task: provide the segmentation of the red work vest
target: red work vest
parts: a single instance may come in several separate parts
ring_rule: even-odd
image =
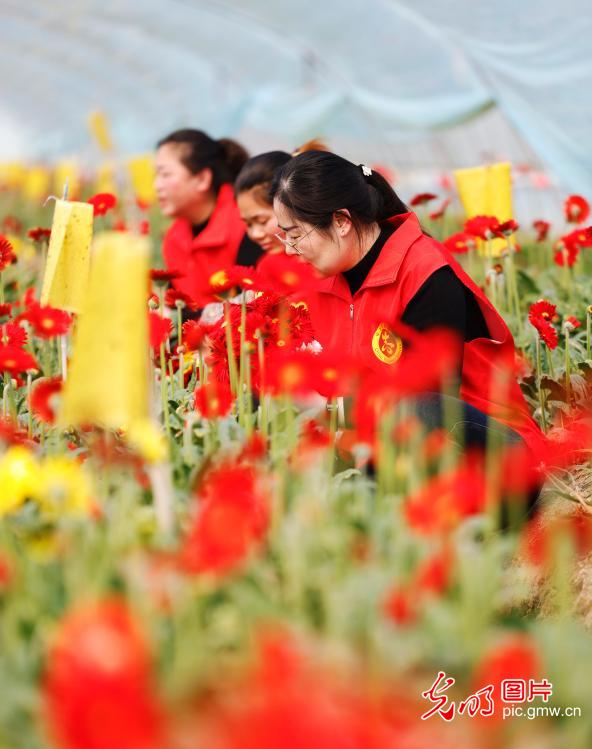
[[[317,339],[327,351],[351,354],[356,362],[377,372],[396,366],[397,352],[388,351],[394,361],[390,362],[377,345],[380,332],[377,319],[383,318],[385,323],[401,319],[407,305],[428,278],[442,266],[450,266],[458,278],[474,295],[482,311],[491,338],[480,337],[464,343],[460,396],[463,400],[517,431],[533,450],[542,445],[545,438],[533,419],[516,379],[507,384],[503,403],[495,394],[496,372],[501,373],[514,364],[514,341],[507,325],[480,288],[476,285],[444,246],[424,234],[414,213],[407,213],[388,220],[395,230],[384,245],[378,258],[360,289],[352,296],[345,277],[341,274],[322,279],[314,292],[306,297]]]
[[[241,218],[234,199],[233,190],[231,184],[225,184],[220,187],[215,207],[205,228],[194,238],[191,223],[185,219],[178,219],[170,226],[163,240],[163,254],[166,268],[183,271],[184,275],[172,281],[173,286],[178,290],[187,294],[196,301],[200,301],[200,292],[206,284],[211,275],[217,271],[235,264],[241,242],[245,234],[246,228]]]

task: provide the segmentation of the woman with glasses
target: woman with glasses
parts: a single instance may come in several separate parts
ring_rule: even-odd
[[[533,420],[513,373],[508,383],[508,368],[514,361],[514,342],[508,327],[488,299],[443,245],[424,233],[415,214],[410,212],[384,178],[377,172],[332,153],[313,151],[292,158],[276,174],[270,191],[282,241],[288,254],[297,254],[314,266],[324,278],[307,300],[317,339],[326,350],[353,357],[360,365],[385,374],[406,352],[407,346],[390,327],[397,320],[421,332],[438,327],[454,330],[459,342],[455,352],[464,420],[466,427],[465,442],[484,446],[489,429],[500,429],[506,441],[521,441],[535,449],[544,445],[544,437]],[[441,425],[442,397],[433,394],[421,404],[420,413],[432,427]],[[507,379],[503,394],[495,387],[499,377]],[[430,366],[429,360],[420,366]]]
[[[253,265],[261,254],[260,246],[249,239],[234,199],[232,183],[247,160],[248,154],[241,145],[230,139],[215,140],[200,130],[186,129],[173,132],[159,141],[156,156],[156,172],[155,187],[163,215],[174,219],[163,240],[163,255],[167,269],[180,271],[183,275],[171,281],[174,287],[197,302],[212,273],[235,264]]]

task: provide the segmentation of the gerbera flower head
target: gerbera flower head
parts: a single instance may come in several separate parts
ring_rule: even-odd
[[[258,262],[256,284],[257,288],[262,291],[274,292],[281,295],[291,295],[297,292],[305,292],[313,287],[319,277],[313,266],[297,257],[284,254],[267,254]]]
[[[437,195],[427,192],[425,193],[420,193],[411,198],[409,205],[412,207],[423,205],[436,199]]]
[[[167,283],[182,276],[183,275],[182,271],[175,269],[150,269],[150,278],[157,283]]]
[[[196,389],[194,394],[196,411],[205,419],[211,419],[226,416],[230,411],[233,400],[231,392],[227,383],[212,380]]]
[[[173,288],[169,288],[165,293],[164,301],[165,305],[171,308],[176,308],[177,306],[186,307],[191,310],[195,310],[199,308],[199,304],[194,301],[188,294]]]
[[[54,423],[56,414],[54,406],[54,402],[57,396],[61,393],[63,386],[63,380],[59,377],[42,377],[34,381],[31,389],[30,408],[40,421],[50,424]]]
[[[208,328],[195,320],[189,320],[182,324],[182,335],[183,341],[189,350],[193,351],[197,351],[201,348],[208,333]]]
[[[18,318],[19,320],[23,319],[28,321],[36,335],[42,338],[51,338],[62,335],[67,333],[72,323],[72,316],[63,310],[58,309],[50,306],[43,306],[35,302],[31,303],[26,312],[22,313]]]
[[[36,227],[38,228],[31,229],[27,232],[27,236],[34,242],[41,242],[49,239],[51,235],[51,229],[40,227]]]
[[[38,364],[33,356],[19,347],[12,345],[2,344],[0,347],[0,371],[8,373],[15,377],[19,374],[28,370],[38,370]]]
[[[464,229],[465,232],[475,237],[485,240],[493,238],[497,233],[499,225],[499,221],[495,216],[479,215],[469,219],[465,222]]]
[[[148,312],[149,324],[149,328],[150,346],[154,349],[158,351],[160,347],[169,337],[172,329],[172,322],[169,318],[163,317],[155,312]]]
[[[570,223],[574,223],[579,224],[584,222],[590,216],[590,206],[587,200],[583,197],[579,195],[571,195],[564,201],[564,213],[566,220]]]
[[[450,236],[444,240],[443,245],[451,252],[457,254],[463,254],[475,249],[476,245],[473,235],[466,232],[459,232]]]
[[[114,208],[117,203],[117,198],[112,193],[98,193],[90,198],[87,202],[93,206],[93,210],[94,216],[101,216],[106,214],[110,210]]]
[[[4,236],[0,234],[0,271],[3,271],[7,266],[16,261],[16,256],[12,245],[10,241]]]
[[[556,306],[546,300],[542,299],[532,304],[529,310],[529,321],[535,327],[544,343],[551,349],[557,348],[558,340],[558,336],[557,332],[551,323],[556,317]]]
[[[538,219],[533,222],[533,227],[536,232],[536,241],[539,242],[545,241],[548,235],[551,225],[550,223],[542,219]]]
[[[22,348],[27,342],[28,337],[25,329],[15,322],[8,322],[0,326],[0,342],[6,344]]]

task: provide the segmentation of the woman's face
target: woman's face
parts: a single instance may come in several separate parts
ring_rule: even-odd
[[[296,221],[284,205],[276,199],[274,203],[274,211],[280,231],[291,245],[285,246],[285,252],[289,255],[297,254],[316,268],[322,276],[334,275],[348,269],[355,263],[350,259],[351,251],[350,243],[351,223],[347,219],[334,217],[332,224],[329,228],[329,233],[321,232],[312,226],[304,222]]]
[[[210,170],[203,170],[197,174],[192,174],[180,159],[180,145],[168,143],[158,148],[156,155],[156,170],[155,187],[160,207],[165,216],[175,218],[185,218],[191,216],[199,206],[207,200],[209,184],[206,188],[205,173]]]
[[[239,193],[237,202],[240,214],[247,227],[247,233],[250,239],[255,242],[266,252],[283,251],[283,245],[275,236],[280,230],[272,206],[256,198],[256,188]]]

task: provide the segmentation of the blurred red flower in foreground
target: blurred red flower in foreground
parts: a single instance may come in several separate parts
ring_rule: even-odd
[[[208,332],[208,328],[197,321],[193,320],[189,320],[182,324],[182,336],[183,342],[190,351],[198,351],[201,347]]]
[[[27,338],[28,338],[26,330],[17,323],[13,322],[8,322],[0,326],[0,336],[2,343],[18,347],[23,347],[27,342]]]
[[[540,219],[533,222],[533,227],[537,233],[536,236],[536,241],[540,242],[544,241],[547,237],[552,224],[544,220]]]
[[[208,572],[225,573],[239,566],[263,538],[269,522],[269,503],[267,494],[262,487],[261,478],[252,466],[223,463],[206,474],[199,489],[197,513],[180,553],[180,565],[189,572],[196,573]]]
[[[556,348],[558,343],[558,336],[557,332],[551,323],[556,315],[556,306],[547,300],[541,299],[531,305],[529,311],[529,321],[535,328],[546,345],[551,349]]]
[[[52,405],[52,401],[62,390],[63,386],[63,382],[60,377],[42,377],[34,382],[31,389],[30,407],[39,420],[49,424],[54,423],[55,417],[55,411]]]
[[[540,653],[535,641],[525,634],[519,633],[511,633],[486,651],[477,665],[473,677],[473,684],[475,692],[492,684],[493,688],[492,698],[494,705],[494,712],[491,719],[501,719],[502,691],[502,681],[507,680],[525,680],[528,689],[528,682],[542,677],[542,663]],[[525,700],[529,699],[527,693]]]
[[[163,317],[159,314],[154,312],[149,312],[149,328],[150,346],[154,349],[158,351],[161,345],[166,341],[170,334],[172,329],[172,321],[168,318]]]
[[[163,725],[161,711],[153,686],[150,657],[147,644],[123,601],[112,599],[84,606],[69,612],[61,621],[54,641],[49,650],[43,687],[44,715],[50,732],[64,749],[160,749]]]
[[[233,400],[231,392],[227,383],[213,380],[195,389],[195,408],[202,417],[207,419],[218,418],[227,415],[230,411]]]
[[[99,193],[90,198],[87,202],[90,203],[93,207],[94,216],[99,216],[104,215],[117,204],[117,199],[112,193]]]
[[[274,254],[266,253],[256,267],[257,275],[255,281],[255,286],[258,290],[278,293],[282,295],[290,295],[296,292],[305,292],[315,285],[318,275],[313,266],[295,257],[284,254]]]
[[[0,272],[2,271],[9,265],[16,260],[16,256],[13,249],[12,245],[8,239],[2,235],[0,235]]]
[[[412,529],[421,535],[445,534],[454,530],[459,523],[465,518],[483,511],[485,507],[486,495],[486,483],[482,465],[477,456],[468,458],[456,468],[436,476],[405,501],[404,512],[407,522]]]
[[[577,224],[582,223],[590,216],[590,206],[587,200],[583,197],[579,195],[571,195],[564,201],[564,213],[565,217],[568,222]]]

